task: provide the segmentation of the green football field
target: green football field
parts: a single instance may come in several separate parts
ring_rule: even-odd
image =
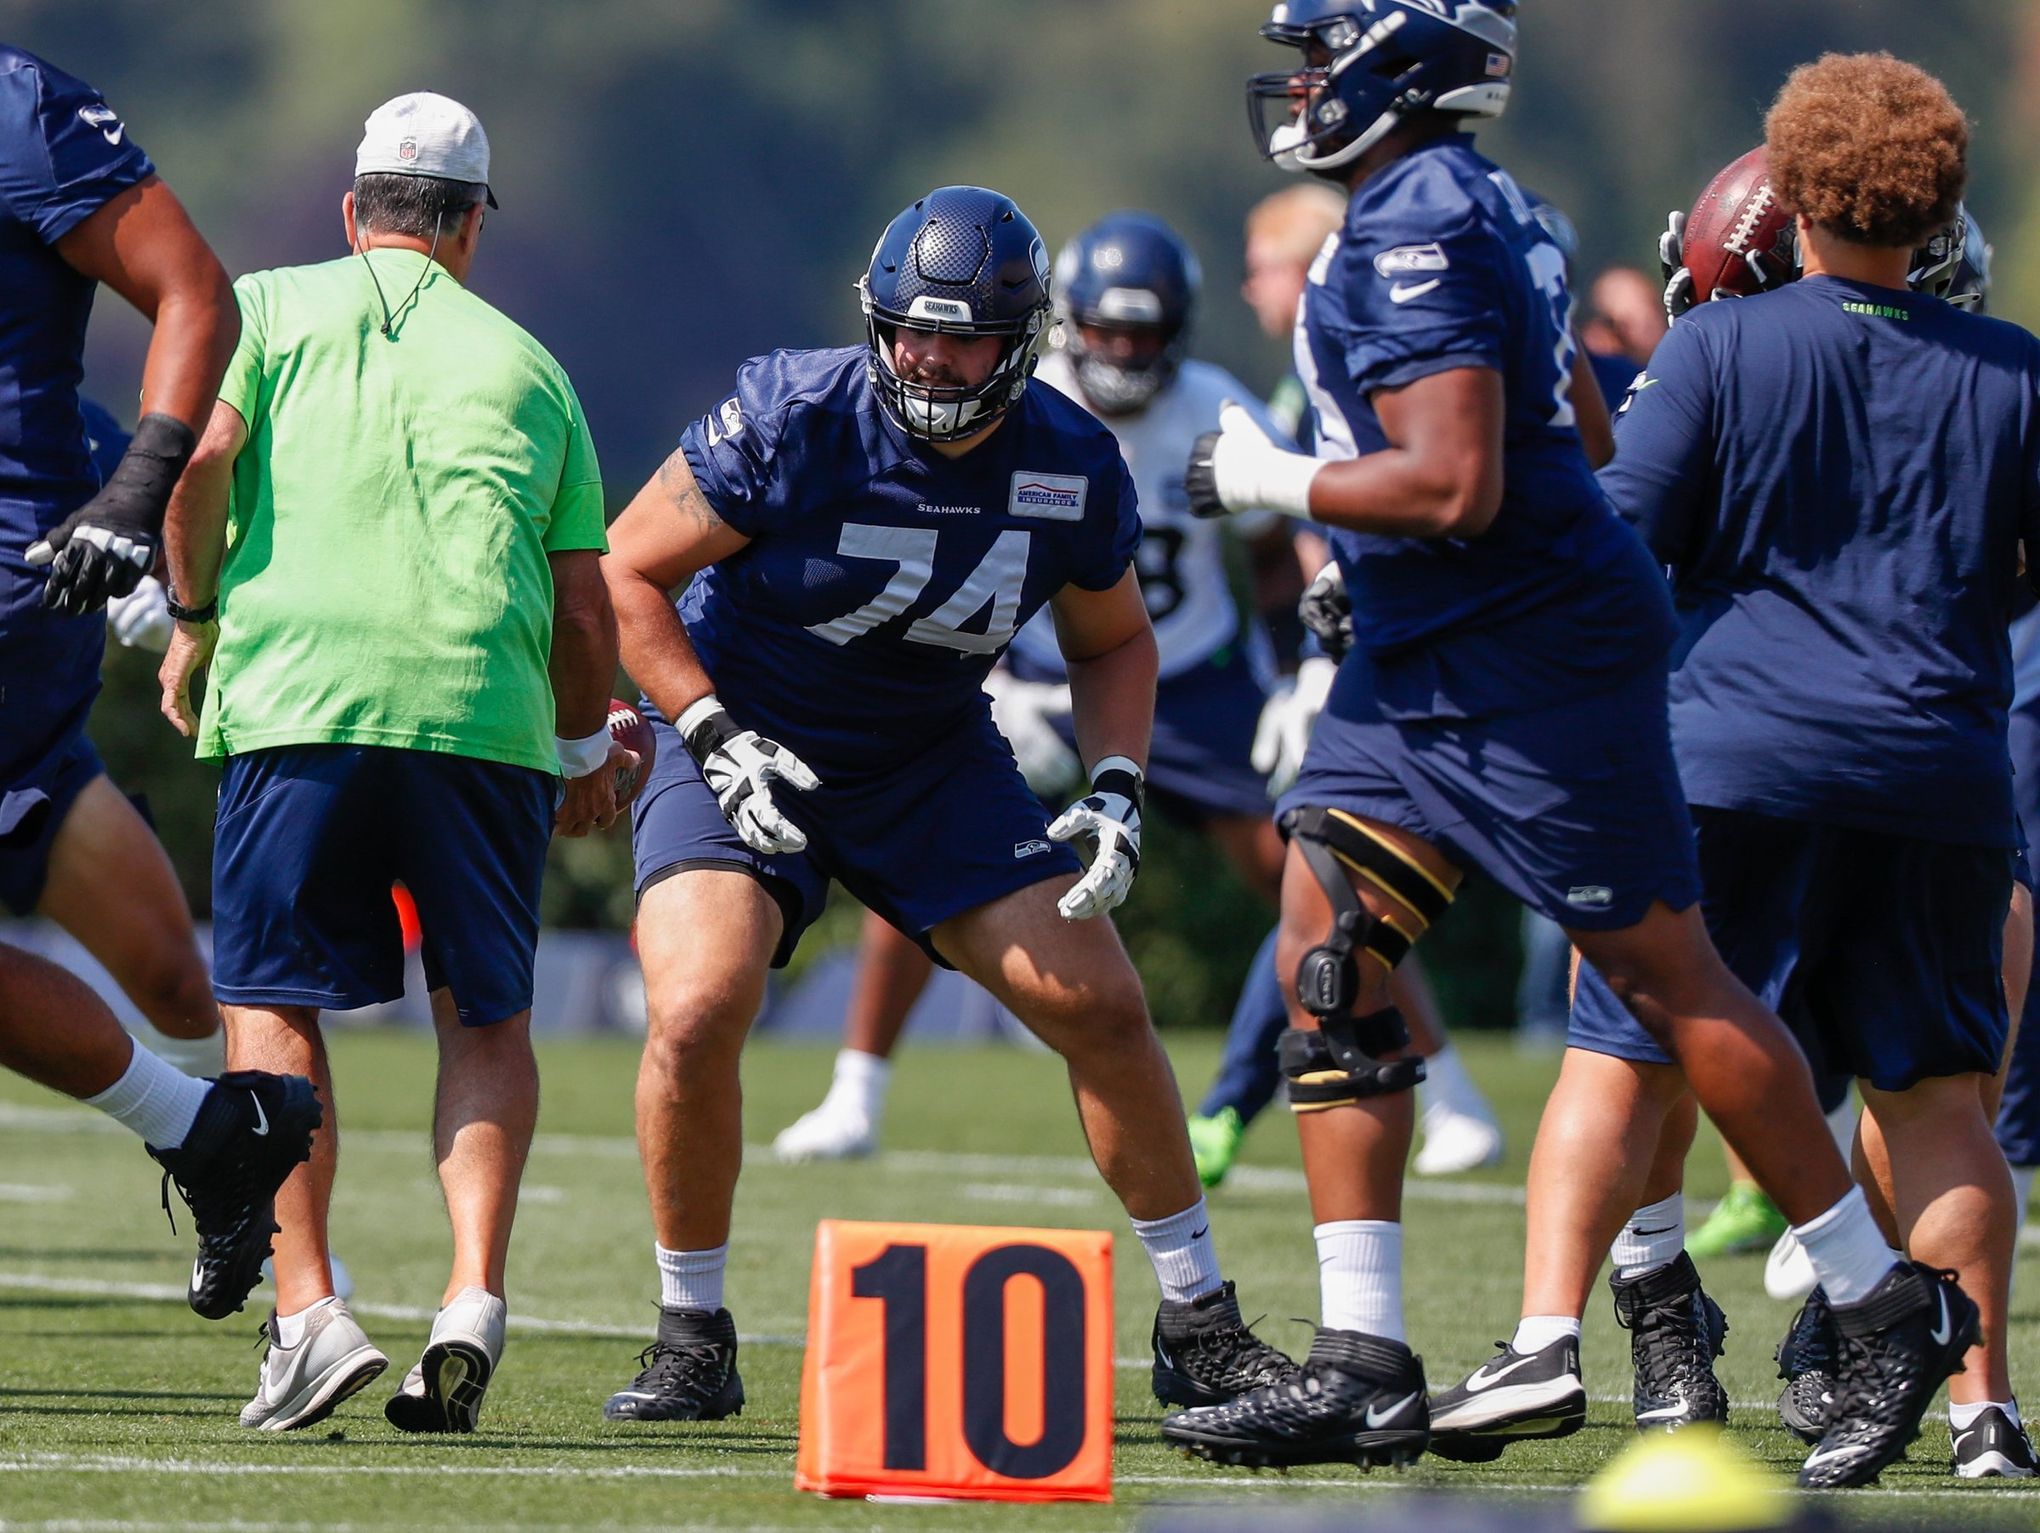
[[[408,1439],[386,1425],[379,1406],[422,1345],[443,1278],[446,1242],[425,1132],[433,1068],[428,1039],[357,1032],[335,1041],[344,1138],[334,1240],[357,1277],[356,1314],[392,1358],[392,1370],[321,1426],[297,1435],[242,1432],[233,1418],[255,1383],[257,1308],[221,1325],[198,1320],[181,1302],[190,1246],[163,1224],[152,1165],[130,1138],[95,1115],[5,1076],[0,1086],[0,1529],[436,1527],[1104,1527],[1130,1524],[1158,1502],[1218,1501],[1246,1520],[1277,1504],[1328,1498],[1365,1506],[1415,1487],[1548,1498],[1580,1483],[1629,1440],[1627,1347],[1604,1298],[1591,1307],[1584,1345],[1596,1405],[1588,1429],[1563,1443],[1524,1446],[1482,1470],[1429,1461],[1408,1472],[1301,1471],[1287,1477],[1214,1469],[1162,1449],[1143,1359],[1154,1294],[1138,1245],[1087,1164],[1058,1063],[1035,1052],[927,1048],[904,1055],[893,1086],[887,1153],[873,1163],[783,1169],[754,1152],[741,1189],[728,1297],[745,1341],[746,1414],[716,1426],[624,1429],[601,1420],[602,1398],[631,1377],[654,1320],[649,1228],[630,1127],[635,1047],[625,1040],[552,1044],[542,1050],[546,1097],[511,1264],[511,1343],[475,1437]],[[813,1227],[823,1217],[1102,1227],[1117,1240],[1117,1502],[1111,1507],[881,1506],[806,1498],[791,1489],[800,1353]],[[1556,1062],[1476,1040],[1465,1052],[1508,1119],[1511,1159],[1495,1172],[1412,1187],[1407,1283],[1413,1338],[1435,1386],[1478,1364],[1513,1324],[1522,1227],[1520,1177],[1536,1109]],[[1315,1271],[1292,1128],[1274,1113],[1253,1132],[1241,1171],[1214,1200],[1221,1254],[1267,1336],[1299,1352],[1316,1308]],[[1716,1262],[1705,1274],[1734,1326],[1722,1370],[1737,1405],[1734,1438],[1782,1473],[1804,1452],[1775,1424],[1772,1352],[1789,1310],[1763,1297],[1759,1257]],[[2040,1527],[2040,1491],[1957,1484],[1946,1473],[1946,1423],[1937,1421],[1880,1488],[1839,1498],[1847,1510],[1906,1527]],[[829,1049],[757,1046],[745,1059],[750,1141],[756,1146],[817,1099],[831,1069]],[[2014,1373],[2040,1375],[2040,1273],[2017,1301]],[[1176,1049],[1179,1070],[1193,1091],[1207,1078],[1217,1041],[1201,1036]],[[1705,1147],[1695,1156],[1695,1193],[1719,1191],[1719,1160]]]

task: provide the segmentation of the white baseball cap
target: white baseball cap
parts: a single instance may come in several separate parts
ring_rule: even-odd
[[[364,136],[357,149],[354,175],[375,174],[416,175],[483,184],[489,207],[498,206],[492,191],[488,190],[490,155],[488,139],[478,118],[465,106],[433,91],[403,94],[377,107],[364,122]]]

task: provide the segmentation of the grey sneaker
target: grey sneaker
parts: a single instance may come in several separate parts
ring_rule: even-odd
[[[504,1348],[506,1309],[505,1300],[473,1286],[462,1289],[437,1315],[420,1362],[409,1371],[399,1392],[385,1404],[386,1418],[400,1430],[425,1433],[473,1433],[483,1400]]]
[[[335,1299],[314,1308],[307,1318],[304,1334],[296,1347],[285,1349],[277,1343],[277,1321],[274,1312],[262,1330],[270,1345],[264,1358],[257,1393],[239,1414],[242,1427],[273,1431],[297,1429],[322,1421],[343,1401],[367,1385],[387,1367],[388,1358],[373,1345],[341,1300]]]

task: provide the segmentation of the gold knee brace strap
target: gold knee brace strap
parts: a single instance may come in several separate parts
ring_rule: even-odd
[[[1422,867],[1368,830],[1360,820],[1339,810],[1310,805],[1287,814],[1283,828],[1298,844],[1336,912],[1333,947],[1343,929],[1350,932],[1348,947],[1366,951],[1392,971],[1408,953],[1413,945],[1450,907],[1454,894]],[[1376,917],[1359,905],[1341,869],[1349,870],[1402,907],[1390,916]]]

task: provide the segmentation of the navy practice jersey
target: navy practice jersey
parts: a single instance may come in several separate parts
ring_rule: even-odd
[[[0,43],[0,629],[37,611],[45,576],[21,561],[26,548],[93,493],[98,482],[88,455],[77,390],[95,285],[57,255],[52,245],[105,203],[150,175],[154,167],[118,117],[93,88],[23,51]]]
[[[941,736],[989,708],[981,683],[1018,628],[1064,585],[1107,590],[1125,577],[1141,534],[1135,492],[1113,437],[1093,416],[1051,388],[1029,387],[990,439],[952,460],[909,438],[884,412],[869,385],[865,347],[774,353],[743,365],[734,395],[683,434],[681,447],[710,506],[750,545],[696,576],[680,599],[679,612],[732,718],[787,744],[825,778],[879,771],[939,744]]]
[[[1317,417],[1319,458],[1350,459],[1389,446],[1371,397],[1455,368],[1484,368],[1502,374],[1505,402],[1502,500],[1491,528],[1477,538],[1426,539],[1339,532],[1333,536],[1354,601],[1357,640],[1371,652],[1382,714],[1392,719],[1493,715],[1545,707],[1609,687],[1663,658],[1671,635],[1670,608],[1643,549],[1608,507],[1583,453],[1568,393],[1574,349],[1564,257],[1511,177],[1475,151],[1467,135],[1452,135],[1421,146],[1360,184],[1343,228],[1320,253],[1305,291],[1296,351]]]
[[[1661,342],[1618,425],[1618,455],[1601,477],[1613,500],[1672,573],[1681,629],[1670,693],[1674,741],[1690,802],[1964,843],[2016,845],[2006,748],[2006,715],[2013,684],[2006,630],[2014,610],[2020,542],[2040,531],[2040,341],[2019,328],[1918,295],[1815,275],[1768,295],[1696,307]]]

